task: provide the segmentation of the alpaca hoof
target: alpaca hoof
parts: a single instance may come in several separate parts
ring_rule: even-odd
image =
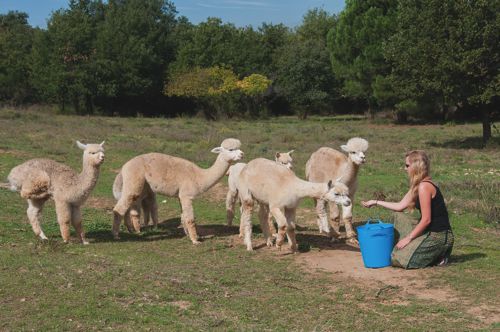
[[[197,240],[193,241],[192,240],[193,245],[197,245],[201,244],[201,242]]]
[[[246,250],[250,252],[253,252],[254,250],[252,246],[249,247],[248,246]]]
[[[239,238],[243,238],[244,236],[244,235],[240,233],[238,236]]]
[[[82,243],[84,245],[89,245],[90,244],[87,240],[83,240]]]
[[[355,237],[351,237],[346,240],[346,244],[352,245],[358,247],[359,247],[359,243],[357,239]]]
[[[120,236],[118,234],[114,234],[113,237],[114,240],[120,240]]]
[[[44,234],[40,234],[39,236],[40,240],[44,241],[48,241],[48,239]]]
[[[273,246],[273,242],[272,239],[268,239],[266,243],[267,247],[272,247]]]

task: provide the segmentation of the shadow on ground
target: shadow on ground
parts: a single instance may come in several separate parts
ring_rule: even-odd
[[[498,148],[500,145],[500,137],[492,137],[486,145],[483,142],[482,137],[470,137],[450,140],[442,142],[428,142],[429,145],[435,147],[455,149],[475,149],[494,148]]]
[[[86,237],[96,243],[103,242],[109,242],[113,241],[120,242],[143,241],[156,241],[166,239],[181,238],[186,236],[182,227],[180,218],[172,218],[158,223],[156,229],[153,225],[141,226],[141,233],[139,234],[130,233],[127,231],[120,231],[120,240],[114,240],[110,230],[106,230],[90,231],[86,233]],[[239,230],[238,226],[229,226],[216,224],[214,225],[196,225],[198,235],[201,239],[201,241],[216,236],[228,236],[238,234]],[[260,229],[255,229],[256,233],[260,233]]]

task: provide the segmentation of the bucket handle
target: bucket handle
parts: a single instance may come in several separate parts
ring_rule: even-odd
[[[378,224],[382,224],[383,222],[378,218],[376,219],[368,218],[366,223],[364,224],[366,225],[371,224],[377,226]],[[382,225],[381,227],[380,225],[380,229],[383,229]]]

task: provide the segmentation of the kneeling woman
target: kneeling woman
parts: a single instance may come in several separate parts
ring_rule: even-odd
[[[366,207],[379,206],[398,212],[416,207],[422,213],[419,221],[401,213],[395,213],[394,225],[396,232],[396,244],[392,253],[392,265],[408,269],[420,268],[435,265],[442,265],[448,262],[452,249],[454,240],[444,199],[439,189],[433,182],[430,176],[430,161],[424,151],[417,150],[407,153],[405,161],[405,168],[410,180],[410,189],[400,202],[390,202],[375,200],[363,201],[362,205]]]

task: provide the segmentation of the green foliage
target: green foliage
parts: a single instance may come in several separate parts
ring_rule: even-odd
[[[328,38],[328,48],[331,54],[331,62],[333,71],[338,78],[343,80],[343,91],[347,97],[364,100],[369,105],[371,112],[373,107],[383,105],[387,100],[386,96],[380,93],[379,84],[390,72],[390,67],[384,57],[382,50],[382,46],[395,31],[396,19],[396,0],[350,0],[346,2],[346,7],[340,15],[337,23],[329,33]],[[377,77],[379,81],[376,83]]]
[[[238,87],[245,95],[254,96],[262,95],[268,88],[271,84],[271,80],[263,75],[259,74],[252,74],[249,76],[245,77],[240,81],[236,82]]]
[[[490,111],[487,105],[495,102],[495,97],[500,96],[500,3],[496,1],[470,1],[464,0],[456,1],[448,0],[444,1],[430,0],[423,3],[419,1],[400,1],[398,9],[398,30],[386,45],[385,54],[393,66],[392,76],[393,86],[401,99],[413,99],[419,102],[432,102],[441,114],[441,118],[445,118],[448,107],[462,103],[462,106],[475,105],[483,112],[483,121],[486,130],[490,130]]]
[[[287,98],[300,118],[306,118],[309,113],[329,108],[332,101],[338,97],[337,90],[337,82],[330,69],[329,60],[329,53],[325,43],[328,30],[335,24],[335,16],[329,15],[323,10],[316,9],[308,12],[304,17],[302,25],[297,30],[296,35],[287,39],[287,43],[281,47],[279,53],[276,57],[276,90]]]
[[[0,101],[4,101],[9,100],[15,103],[21,103],[32,99],[32,90],[30,78],[30,62],[29,55],[31,51],[33,40],[33,30],[29,25],[27,21],[28,15],[24,13],[10,11],[6,14],[0,14]]]
[[[238,98],[246,96],[250,99],[258,100],[267,89],[272,82],[263,75],[253,74],[244,78],[240,81],[232,70],[216,66],[208,68],[201,68],[197,67],[187,71],[173,73],[165,87],[165,94],[168,96],[191,97],[197,99],[200,107],[204,110],[205,116],[210,119],[215,119],[222,114],[232,117],[235,113],[234,106]]]

